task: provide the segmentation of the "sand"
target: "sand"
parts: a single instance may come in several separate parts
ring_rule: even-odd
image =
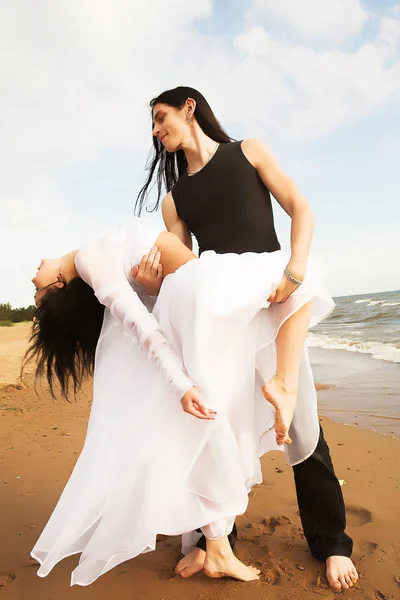
[[[30,331],[30,323],[19,323],[11,327],[0,327],[0,386],[9,383],[15,383],[18,379],[20,372],[22,358],[25,352]],[[28,369],[31,373],[32,368]]]
[[[327,416],[341,423],[350,424],[400,438],[400,364],[374,359],[370,356],[346,351],[335,351],[316,348],[310,348],[310,358],[315,379],[326,388],[321,390],[319,394],[319,410],[321,415]]]
[[[36,574],[36,564],[29,554],[49,516],[73,468],[83,444],[91,398],[91,385],[87,384],[75,404],[52,400],[45,391],[35,394],[29,375],[24,384],[10,383],[0,388],[0,455],[1,467],[0,490],[0,600],[60,600],[78,598],[101,600],[111,598],[122,600],[213,600],[219,598],[242,600],[309,600],[313,598],[334,599],[337,595],[327,587],[323,566],[311,557],[302,533],[291,470],[286,464],[282,453],[272,453],[263,457],[264,484],[253,488],[247,513],[237,519],[239,534],[236,552],[242,561],[258,565],[262,572],[261,581],[246,584],[228,580],[210,580],[201,573],[186,581],[174,575],[174,567],[180,556],[180,538],[161,538],[155,551],[119,565],[87,588],[69,587],[70,574],[77,562],[77,556],[63,560],[46,579],[39,579]],[[400,599],[400,441],[390,436],[321,419],[339,478],[347,481],[343,488],[348,514],[348,532],[356,542],[353,557],[361,575],[356,587],[346,593],[349,598],[368,600]],[[18,359],[23,353],[23,328],[0,330],[0,361],[2,365],[5,338],[13,345],[15,357],[8,344],[8,356],[17,367],[12,371],[0,373],[11,381],[19,370]],[[320,394],[333,392],[328,389]]]

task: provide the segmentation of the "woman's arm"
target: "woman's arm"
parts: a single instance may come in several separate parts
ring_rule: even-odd
[[[153,247],[150,252],[142,258],[141,263],[132,269],[131,274],[135,281],[142,286],[146,293],[152,296],[158,296],[161,285],[163,276],[163,267],[160,261],[161,255],[158,251],[158,247]],[[164,222],[168,232],[175,234],[183,243],[186,247],[192,250],[192,238],[186,224],[178,216],[172,194],[170,191],[162,200],[162,213]]]
[[[181,361],[171,348],[168,342],[161,332],[155,316],[148,311],[128,282],[123,269],[122,254],[118,235],[113,236],[104,234],[80,249],[75,258],[75,264],[80,277],[92,287],[99,302],[108,308],[110,312],[131,334],[138,344],[148,352],[149,356],[161,369],[167,380],[177,393],[180,399],[193,386],[193,382],[188,376],[184,369]]]
[[[159,251],[157,246],[153,246],[148,254],[143,256],[140,263],[131,269],[131,275],[137,284],[143,287],[144,291],[150,296],[158,296],[161,286],[163,278],[163,266],[160,261],[161,259],[161,253]]]
[[[179,236],[169,231],[162,231],[159,234],[155,243],[150,252],[142,257],[140,264],[132,268],[131,273],[133,278],[148,294],[153,296],[158,295],[161,285],[163,277],[174,272],[181,266],[187,262],[197,257],[188,246],[184,244]],[[162,265],[159,261],[162,260]]]
[[[306,265],[312,238],[314,223],[314,218],[311,208],[294,183],[280,167],[277,161],[271,152],[263,142],[257,139],[247,139],[242,142],[242,149],[246,157],[256,170],[264,183],[284,210],[291,218],[291,257],[288,267],[291,274],[297,279],[302,280],[305,274]]]

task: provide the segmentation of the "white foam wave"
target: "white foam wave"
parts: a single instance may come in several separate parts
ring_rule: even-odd
[[[360,299],[355,301],[354,304],[364,304],[368,303],[367,306],[375,306],[381,304],[383,308],[384,307],[400,306],[400,302],[389,302],[383,299],[375,300],[370,299],[372,298],[368,298],[366,299]]]
[[[307,338],[307,345],[311,347],[317,347],[326,349],[343,350],[365,354],[370,354],[375,359],[385,360],[395,363],[400,363],[400,348],[399,348],[392,344],[386,344],[377,342],[357,341],[340,338],[333,338],[323,335],[319,335],[310,333]]]

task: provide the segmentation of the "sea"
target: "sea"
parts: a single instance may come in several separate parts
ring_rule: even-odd
[[[335,308],[332,314],[318,325],[310,330],[307,340],[308,346],[333,350],[343,350],[355,353],[368,354],[374,359],[400,363],[400,290],[370,294],[338,297],[334,298]]]
[[[373,430],[380,433],[400,438],[400,291],[378,293],[334,298],[336,307],[329,317],[310,330],[307,340],[315,381],[324,387],[318,392],[319,413],[339,422]]]

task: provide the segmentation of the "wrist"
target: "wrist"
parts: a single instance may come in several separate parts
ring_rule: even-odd
[[[296,260],[290,259],[286,267],[290,273],[293,277],[300,280],[304,279],[305,274],[306,270],[306,261],[300,259]]]
[[[303,277],[299,278],[295,277],[289,270],[287,267],[284,270],[284,274],[287,280],[293,284],[297,286],[301,285],[303,283],[304,279]]]

